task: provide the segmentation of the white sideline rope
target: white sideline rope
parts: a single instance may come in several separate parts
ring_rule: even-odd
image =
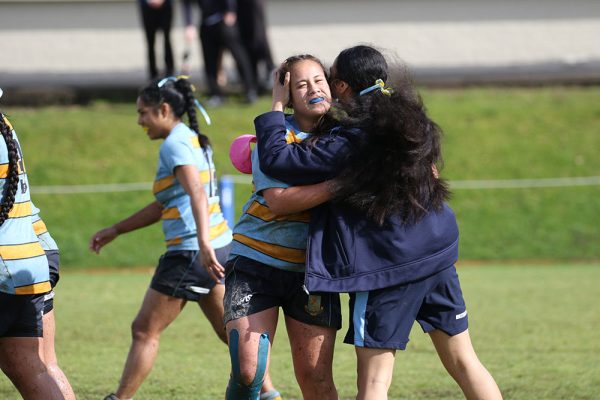
[[[600,176],[593,176],[589,177],[553,178],[529,179],[497,180],[474,180],[450,181],[450,189],[463,190],[504,189],[523,188],[523,189],[532,188],[565,187],[582,186],[596,186],[600,185]],[[151,190],[153,182],[139,182],[137,183],[93,184],[85,185],[72,185],[38,186],[32,188],[32,193],[37,194],[62,194],[95,193],[122,192]],[[237,184],[251,184],[252,180],[250,175],[225,175],[221,177],[221,181],[228,179]]]
[[[451,189],[501,189],[524,188],[564,187],[581,186],[595,186],[600,185],[600,176],[592,176],[590,177],[551,178],[529,179],[497,180],[476,180],[450,181],[450,185]]]

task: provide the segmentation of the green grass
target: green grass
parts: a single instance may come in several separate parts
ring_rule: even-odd
[[[600,314],[596,311],[597,283],[600,279],[600,264],[590,264],[565,264],[549,266],[495,264],[483,266],[463,266],[458,269],[469,313],[470,333],[479,357],[495,378],[506,398],[523,400],[566,399],[596,399],[600,390],[600,366],[596,360],[600,348]],[[80,400],[98,399],[115,389],[130,342],[129,326],[138,309],[152,272],[107,272],[89,273],[65,269],[56,296],[57,348],[59,359]],[[229,361],[226,347],[218,342],[207,321],[194,305],[188,305],[182,314],[164,334],[156,365],[136,397],[140,399],[221,399],[228,379]],[[397,353],[390,399],[462,399],[461,392],[442,367],[428,337],[415,324],[407,350]],[[273,352],[271,374],[276,385],[288,400],[302,398],[293,375],[289,347],[284,326],[281,321]],[[335,379],[341,399],[352,399],[355,393],[355,363],[353,347],[341,343],[348,324],[344,317],[344,325],[338,336],[334,366]],[[0,399],[19,399],[6,378],[0,374]],[[344,294],[342,304],[348,303]]]
[[[424,90],[423,96],[431,115],[445,131],[443,176],[451,180],[471,180],[600,176],[599,138],[600,114],[600,88],[549,87],[524,89],[494,88],[451,90]],[[564,188],[475,190],[455,190],[451,204],[457,215],[461,231],[461,259],[502,260],[600,260],[600,219],[600,186]],[[32,186],[105,183],[150,182],[154,176],[159,142],[150,142],[137,124],[133,98],[128,104],[96,102],[89,106],[14,108],[6,110],[21,138]],[[157,257],[164,251],[160,226],[120,237],[99,256],[87,252],[87,240],[95,231],[124,217],[154,200],[149,191],[143,192],[96,194],[34,195],[34,199],[60,247],[64,265],[80,268],[90,267],[155,265]],[[253,117],[270,108],[270,99],[262,98],[257,104],[250,106],[233,103],[210,111],[214,124],[205,129],[215,148],[215,161],[220,174],[235,173],[228,159],[229,142],[238,135],[253,132]],[[249,185],[236,185],[236,204],[239,212],[251,189]]]

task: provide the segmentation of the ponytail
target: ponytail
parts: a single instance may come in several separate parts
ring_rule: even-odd
[[[205,149],[210,143],[208,137],[200,132],[199,125],[197,118],[196,108],[197,106],[197,101],[194,95],[194,88],[188,79],[180,78],[175,82],[175,86],[184,97],[185,111],[188,116],[188,126],[198,135],[201,146]]]
[[[19,181],[19,171],[18,162],[19,154],[16,140],[13,137],[11,128],[2,114],[0,114],[0,129],[8,151],[9,166],[0,205],[0,227],[8,217],[8,215],[14,204]]]
[[[196,112],[196,108],[199,104],[195,98],[193,86],[186,77],[167,77],[155,82],[140,91],[139,97],[145,105],[157,107],[162,103],[166,103],[170,105],[173,112],[178,118],[182,118],[185,113],[188,117],[188,125],[198,136],[201,147],[205,149],[210,145],[210,141],[206,135],[202,134],[200,130]]]

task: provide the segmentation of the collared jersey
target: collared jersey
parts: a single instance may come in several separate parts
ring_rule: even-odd
[[[196,227],[189,196],[175,176],[175,168],[184,165],[194,165],[198,170],[199,176],[207,194],[209,211],[209,231],[210,241],[213,248],[222,248],[231,242],[232,234],[222,214],[217,193],[217,183],[211,148],[203,149],[200,145],[197,134],[182,123],[178,123],[160,146],[158,167],[153,187],[155,198],[163,205],[162,218],[162,225],[168,250],[198,250]]]
[[[230,254],[230,258],[240,255],[260,262],[269,266],[292,271],[304,271],[305,266],[306,246],[310,216],[308,211],[282,216],[276,216],[270,211],[266,201],[262,195],[262,191],[271,188],[286,188],[291,186],[283,182],[269,177],[260,170],[257,150],[256,146],[252,153],[252,170],[254,190],[250,198],[243,208],[243,213],[239,221],[234,228],[233,242]],[[310,135],[301,131],[296,127],[292,115],[287,115],[285,121],[286,131],[285,135],[287,143],[299,143]]]
[[[35,233],[32,223],[32,211],[33,207],[30,197],[29,185],[25,167],[16,132],[12,129],[12,134],[18,145],[19,161],[19,181],[14,204],[8,215],[8,217],[0,227],[0,291],[5,293],[23,295],[45,293],[51,290],[49,279],[49,268],[45,253]],[[4,188],[7,179],[9,167],[8,150],[4,140],[0,138],[0,193],[4,193]],[[9,126],[11,125],[4,116],[0,115]]]

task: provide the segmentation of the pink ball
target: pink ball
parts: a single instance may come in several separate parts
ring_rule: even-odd
[[[229,153],[230,159],[234,167],[239,171],[245,174],[252,174],[251,148],[250,144],[256,142],[256,136],[247,134],[245,134],[236,138],[231,144]]]

